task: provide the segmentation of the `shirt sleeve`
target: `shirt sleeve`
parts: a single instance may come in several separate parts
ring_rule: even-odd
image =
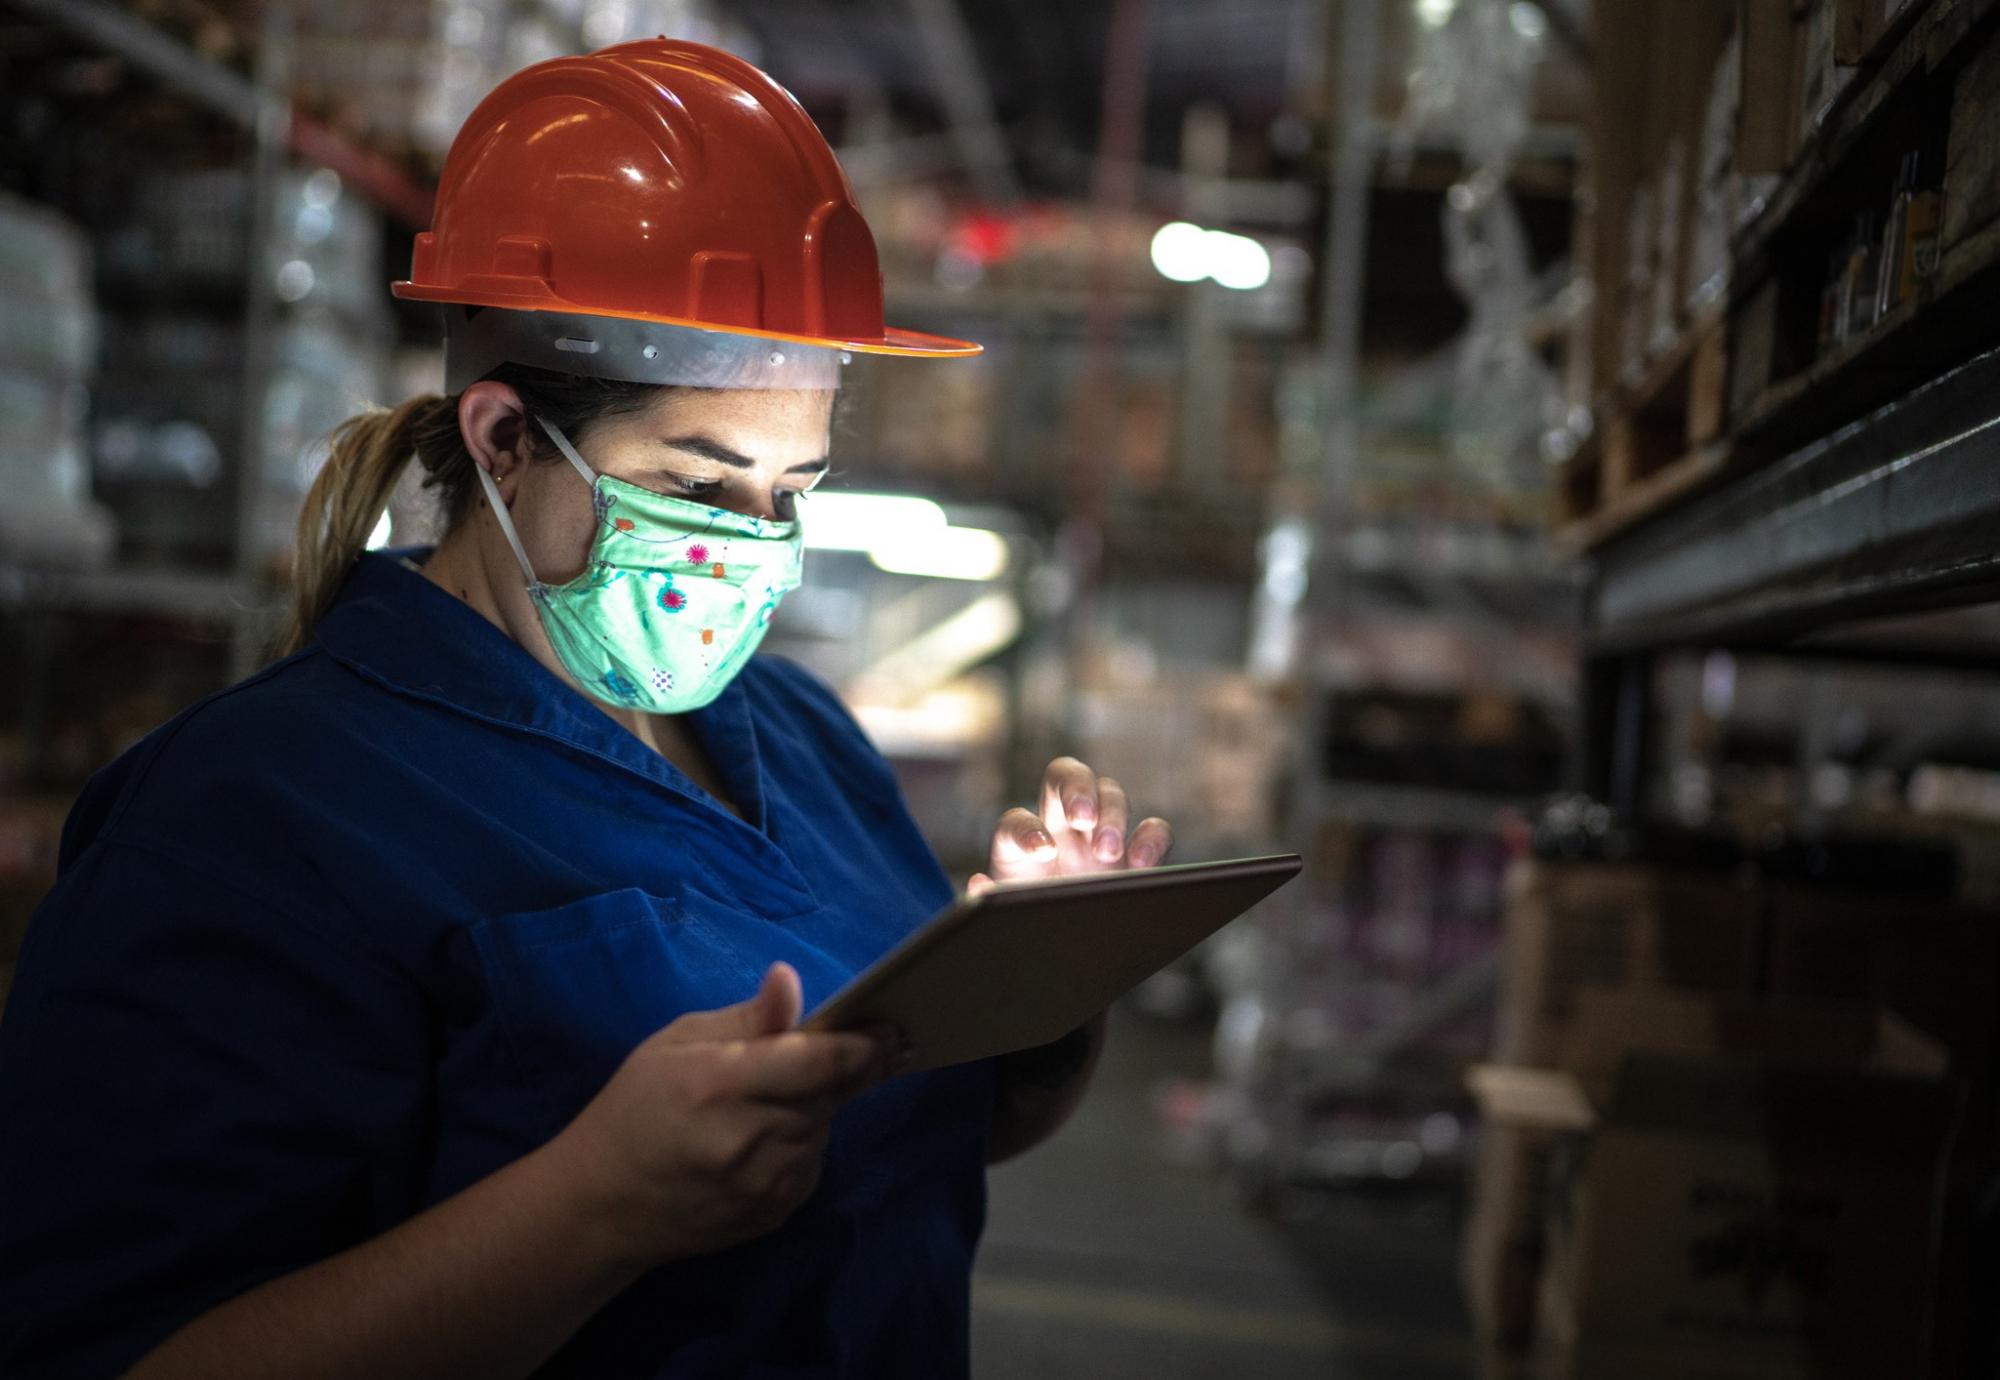
[[[66,873],[32,920],[0,1036],[0,1373],[16,1379],[116,1375],[184,1324],[226,1299],[376,1235],[420,1206],[430,1101],[426,1007],[406,977],[331,924],[292,912],[249,878],[197,866],[163,849],[100,837]]]

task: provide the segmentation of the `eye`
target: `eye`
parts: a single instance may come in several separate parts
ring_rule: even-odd
[[[668,473],[667,477],[677,492],[691,496],[704,496],[716,494],[723,488],[723,481],[716,479],[697,479]]]

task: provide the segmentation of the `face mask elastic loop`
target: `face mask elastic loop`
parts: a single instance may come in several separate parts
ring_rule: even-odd
[[[545,602],[549,587],[537,577],[495,481],[483,466],[475,465],[476,472],[505,537],[525,576],[529,594],[539,602]],[[545,418],[535,419],[565,457],[593,489],[593,504],[596,515],[601,521],[608,506],[597,482],[598,478],[558,428]]]
[[[535,420],[564,456],[576,469],[586,482],[596,488],[599,477],[581,457],[558,427],[538,415]]]
[[[526,579],[529,594],[540,602],[547,587],[536,576],[529,558],[512,522],[510,514],[496,483],[484,467],[475,464],[476,472],[491,508],[506,540],[514,554]]]

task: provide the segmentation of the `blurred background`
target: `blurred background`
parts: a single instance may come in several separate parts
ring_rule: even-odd
[[[834,142],[881,248],[892,321],[985,342],[984,357],[943,369],[874,360],[853,370],[827,483],[808,511],[809,574],[766,643],[831,680],[899,771],[919,822],[954,875],[980,868],[990,827],[1058,752],[1079,755],[1174,823],[1183,860],[1297,849],[1308,875],[1123,1001],[1092,1100],[1051,1144],[999,1170],[973,1299],[982,1376],[1540,1376],[1770,1379],[1994,1374],[1996,1160],[1990,1073],[2000,855],[1999,564],[2000,2],[1935,0],[0,0],[0,996],[25,919],[51,881],[62,819],[89,774],[191,701],[263,665],[281,603],[295,511],[338,421],[442,384],[437,317],[391,298],[456,126],[498,79],[530,62],[658,33],[726,46],[788,85]],[[376,544],[426,541],[431,517],[413,486],[385,514]]]

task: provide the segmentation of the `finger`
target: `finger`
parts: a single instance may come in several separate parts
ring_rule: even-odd
[[[738,1091],[748,1099],[793,1104],[861,1090],[888,1073],[892,1044],[875,1034],[852,1031],[789,1031],[729,1047]]]
[[[1132,830],[1127,849],[1131,867],[1149,867],[1164,861],[1173,844],[1173,831],[1167,821],[1158,817],[1148,817]]]
[[[1099,805],[1099,822],[1092,837],[1092,855],[1099,864],[1115,864],[1126,855],[1126,830],[1129,819],[1129,804],[1126,792],[1118,782],[1108,777],[1100,777],[1097,782]]]
[[[1055,758],[1044,772],[1040,815],[1052,836],[1059,836],[1065,831],[1087,832],[1098,820],[1097,778],[1090,768],[1076,758],[1066,756]]]
[[[995,883],[994,879],[986,873],[975,873],[968,880],[966,884],[966,895],[971,896],[976,896],[991,888]]]
[[[994,879],[1004,881],[1047,875],[1059,855],[1056,844],[1040,818],[1024,807],[1014,807],[1003,815],[993,837],[990,858],[990,873]]]
[[[795,1027],[803,1011],[802,983],[794,967],[779,960],[768,967],[756,993],[745,1001],[717,1009],[687,1013],[667,1027],[675,1039],[682,1042],[752,1040]]]

